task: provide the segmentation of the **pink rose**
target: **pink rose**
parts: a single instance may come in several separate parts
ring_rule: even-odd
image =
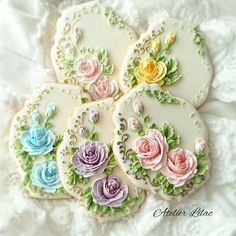
[[[94,83],[90,85],[89,91],[94,100],[95,100],[108,97],[113,97],[118,94],[119,88],[117,82],[114,80],[108,79],[105,75],[101,75],[99,79]]]
[[[159,170],[165,166],[167,158],[168,146],[167,141],[166,143],[166,138],[162,136],[162,134],[156,129],[153,129],[146,131],[145,136],[142,136],[137,139],[135,143],[135,148],[137,153],[137,157],[138,157],[141,164],[144,168],[153,170],[154,171]]]
[[[80,57],[77,61],[77,68],[76,66],[77,73],[77,77],[75,77],[79,80],[80,84],[84,85],[93,83],[96,79],[98,79],[102,72],[103,68],[102,64],[101,64],[95,56],[91,55],[87,55]]]
[[[169,182],[177,187],[181,186],[185,184],[187,180],[193,177],[197,170],[197,159],[195,155],[190,151],[186,150],[183,150],[179,148],[177,148],[172,150],[168,153],[167,166],[163,168],[162,172],[167,178]]]
[[[204,140],[200,138],[198,138],[197,140],[196,138],[195,145],[195,150],[198,151],[202,151],[206,148],[206,144]]]
[[[136,113],[142,113],[144,109],[143,103],[139,100],[137,100],[133,102],[133,111]]]
[[[140,124],[138,120],[134,118],[130,118],[128,121],[128,126],[131,130],[135,130],[134,131],[139,129],[141,125]]]

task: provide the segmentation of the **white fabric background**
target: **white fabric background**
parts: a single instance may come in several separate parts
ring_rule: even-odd
[[[163,208],[170,205],[168,202],[149,196],[139,212],[135,216],[114,223],[98,224],[96,220],[86,216],[85,211],[75,200],[51,201],[42,201],[25,197],[20,185],[15,163],[8,153],[8,135],[10,122],[15,112],[21,108],[28,94],[33,93],[33,88],[45,81],[54,80],[48,56],[53,33],[55,29],[55,22],[61,10],[80,1],[67,1],[59,5],[60,1],[20,0],[0,0],[0,235],[7,236],[69,235],[104,235],[108,236],[117,235],[137,236],[146,235],[158,235],[185,236],[189,235],[208,236],[236,236],[236,113],[236,2],[232,0],[201,0],[151,0],[147,1],[139,0],[122,1],[122,0],[104,1],[114,8],[139,32],[144,32],[150,22],[161,15],[167,15],[199,23],[206,37],[211,59],[214,66],[214,78],[208,100],[199,110],[209,129],[210,151],[212,164],[211,177],[205,186],[185,201],[179,204],[171,204],[175,208],[192,209],[197,206],[213,211],[213,216],[196,218],[186,217],[166,217],[152,218],[153,211],[158,208]]]

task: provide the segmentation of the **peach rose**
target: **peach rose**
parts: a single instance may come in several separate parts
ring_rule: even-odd
[[[141,164],[144,168],[153,170],[154,171],[159,170],[165,166],[167,158],[168,146],[167,141],[166,143],[166,138],[162,136],[162,134],[156,129],[152,129],[147,131],[146,130],[145,136],[142,136],[137,139],[135,143],[135,150]]]
[[[190,151],[186,150],[183,150],[179,148],[178,148],[171,150],[168,154],[167,165],[163,168],[162,172],[167,178],[169,182],[177,187],[184,185],[186,181],[193,177],[197,170],[197,159],[195,155]]]
[[[80,57],[77,61],[77,66],[76,68],[77,74],[76,78],[78,79],[80,84],[84,85],[93,83],[94,81],[98,79],[102,72],[103,68],[102,64],[101,64],[95,56],[91,55],[87,55]]]
[[[109,79],[104,75],[102,75],[97,81],[90,86],[89,91],[94,100],[95,100],[108,97],[113,97],[118,94],[119,88],[117,82],[114,80]]]

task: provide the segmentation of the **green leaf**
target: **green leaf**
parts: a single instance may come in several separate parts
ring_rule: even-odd
[[[117,164],[115,159],[113,151],[112,146],[110,143],[108,146],[109,147],[108,158],[108,162],[106,167],[104,171],[104,172],[106,175],[110,175],[112,172],[114,168]]]
[[[77,183],[84,184],[84,185],[89,183],[90,179],[89,177],[84,177],[80,175],[77,173],[76,172],[75,166],[71,163],[70,163],[68,167],[69,168],[68,179],[67,183],[70,185],[75,185]]]
[[[132,87],[136,86],[138,83],[136,78],[134,74],[134,71],[137,66],[139,66],[140,62],[138,59],[134,59],[131,63],[132,64],[129,64],[127,68],[126,75],[127,79],[125,80],[124,80],[127,86]]]
[[[137,155],[135,151],[131,150],[130,152],[129,150],[128,156],[131,161],[130,168],[130,173],[134,175],[136,179],[143,179],[143,181],[146,177],[148,173],[148,170],[142,167],[139,160],[138,161]]]
[[[200,31],[198,27],[196,26],[191,29],[192,34],[192,38],[193,42],[197,47],[198,49],[197,51],[200,56],[203,56],[204,54],[204,40],[200,33]]]
[[[29,128],[29,126],[25,125],[24,126],[20,126],[20,130],[22,131],[30,129]]]
[[[197,167],[197,175],[199,175],[203,176],[206,172],[208,169],[208,165],[205,163],[199,163]]]
[[[164,123],[160,125],[160,132],[161,132],[164,137],[165,135],[169,148],[170,149],[178,145],[179,143],[180,145],[180,135],[176,134],[176,133],[174,129],[171,124],[165,123]]]
[[[123,214],[128,215],[129,215],[131,211],[130,207],[126,206],[122,207],[120,208],[122,209],[120,209]]]
[[[29,185],[31,181],[30,175],[28,174],[27,173],[24,177],[23,184],[25,186]]]
[[[75,152],[79,149],[76,147],[71,147],[70,149],[70,153],[71,155],[75,154]]]
[[[53,150],[49,153],[43,156],[47,159],[51,159],[56,158],[57,149],[58,147],[61,143],[63,139],[63,135],[57,134],[59,135],[56,135],[55,141],[53,146]]]
[[[202,180],[201,176],[195,175],[192,179],[193,183],[196,184],[200,184]]]
[[[90,136],[89,139],[95,141],[97,140],[98,136],[97,132],[93,132]]]
[[[139,132],[137,132],[139,136],[144,136],[145,132],[142,126],[138,131]]]
[[[104,73],[108,75],[112,75],[114,71],[114,65],[112,64],[107,65],[104,69]]]
[[[56,189],[56,193],[61,195],[66,193],[65,189],[63,187],[59,187],[61,188]]]
[[[152,129],[157,129],[158,128],[156,124],[155,123],[151,123],[153,124],[149,125],[149,128]]]
[[[144,118],[144,122],[147,123],[151,122],[150,121],[150,116],[146,115]]]
[[[178,69],[178,65],[176,59],[170,58],[171,59],[167,59],[165,62],[167,69],[167,73],[164,79],[164,85],[169,86],[175,83],[182,78],[181,77],[181,76],[177,69]]]
[[[100,62],[103,66],[103,73],[107,75],[109,75],[113,74],[114,70],[114,64],[113,64],[109,61],[108,54],[107,50],[106,50],[103,48],[99,48],[97,51],[97,57]]]
[[[99,61],[102,61],[104,57],[105,59],[108,55],[107,49],[106,51],[104,48],[99,48],[97,51],[97,57]]]
[[[43,192],[43,189],[37,186],[33,185],[30,186],[32,191],[34,192],[41,193]]]
[[[199,161],[204,161],[208,159],[208,155],[207,152],[203,151],[196,151],[195,149],[194,153],[198,160]]]
[[[158,90],[145,89],[144,91],[147,96],[151,97],[155,97],[160,103],[173,104],[177,104],[180,102],[177,99],[169,95],[168,92],[157,89]]]
[[[174,187],[173,191],[175,195],[179,195],[180,194],[184,191],[183,187]]]
[[[88,102],[88,98],[84,97],[81,97],[81,104],[87,103]]]
[[[155,187],[159,187],[163,193],[169,194],[173,193],[174,186],[168,182],[167,178],[161,173],[160,172],[156,174],[156,175],[152,181],[152,182]]]

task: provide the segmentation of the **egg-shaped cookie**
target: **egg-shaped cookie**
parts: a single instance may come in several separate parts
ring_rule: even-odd
[[[140,188],[148,190],[167,199],[175,199],[179,200],[195,191],[206,181],[209,175],[209,168],[210,164],[208,155],[207,138],[207,130],[200,116],[193,106],[181,98],[174,97],[170,93],[163,90],[156,84],[148,84],[144,82],[133,89],[117,101],[115,110],[113,114],[113,119],[115,126],[115,138],[113,146],[114,153],[120,166],[133,183]]]
[[[119,82],[118,84],[120,70],[123,60],[130,45],[134,43],[137,39],[135,33],[114,10],[98,2],[90,2],[71,7],[64,10],[57,23],[56,32],[53,46],[51,52],[51,60],[59,82],[79,85],[87,90],[95,100],[103,99],[109,97],[118,97],[120,94]]]
[[[90,95],[86,93],[78,86],[67,85],[51,83],[48,83],[35,90],[33,94],[25,103],[24,107],[16,115],[12,123],[11,127],[9,143],[12,156],[15,157],[22,177],[24,188],[30,196],[38,198],[52,199],[70,197],[64,189],[61,183],[56,158],[57,149],[63,138],[63,133],[66,129],[67,119],[73,114],[74,108],[88,101],[92,101]]]
[[[129,49],[121,69],[120,82],[120,86],[125,93],[142,82],[152,83],[156,83],[164,89],[169,91],[176,96],[181,97],[192,103],[196,107],[202,105],[207,98],[213,73],[212,67],[207,53],[205,41],[201,32],[200,31],[198,26],[188,22],[171,18],[160,18],[160,20],[150,25],[149,29],[144,33],[141,36],[137,42],[132,45]]]
[[[112,121],[113,103],[113,99],[109,98],[102,101],[96,101],[86,104],[77,108],[72,116],[68,121],[67,129],[64,134],[64,139],[58,150],[57,158],[58,162],[60,175],[62,183],[67,192],[79,200],[81,204],[86,207],[88,214],[96,218],[101,221],[107,221],[116,219],[130,215],[138,210],[144,199],[145,195],[145,191],[138,189],[129,179],[118,165],[114,156],[113,150],[114,130],[114,126]]]

